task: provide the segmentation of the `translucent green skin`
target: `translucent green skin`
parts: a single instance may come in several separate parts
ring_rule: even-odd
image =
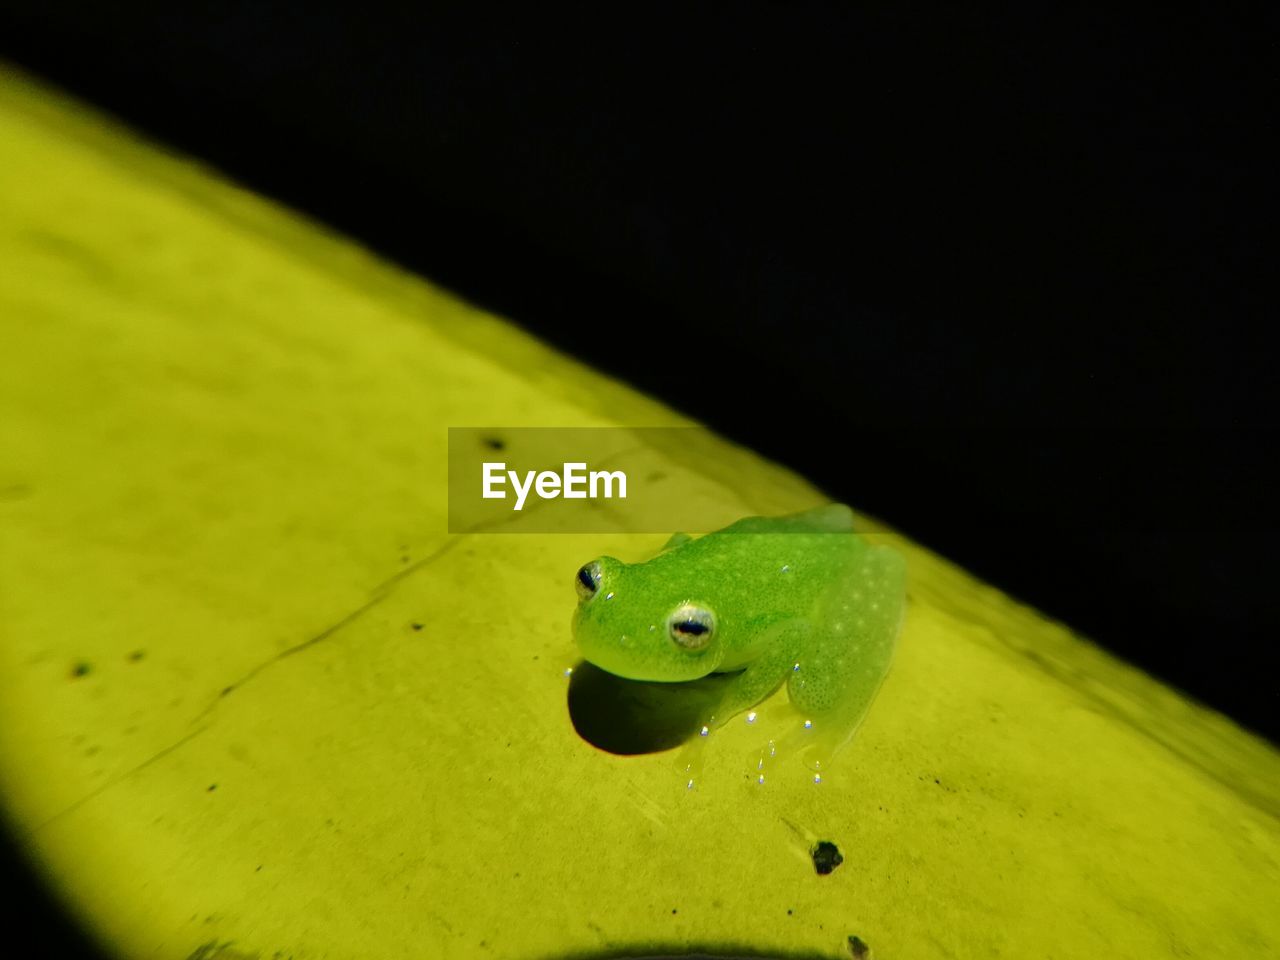
[[[745,519],[696,540],[678,534],[660,554],[645,562],[629,565],[610,557],[598,558],[599,588],[581,599],[573,621],[574,635],[585,659],[608,672],[634,680],[685,682],[713,673],[737,671],[709,725],[719,724],[764,699],[786,678],[789,697],[811,727],[821,728],[829,753],[847,741],[864,717],[892,663],[904,607],[904,564],[900,555],[886,547],[872,547],[853,532],[851,511],[843,505],[830,505],[787,517]],[[705,647],[693,650],[675,640],[670,624],[673,612],[689,604],[714,614],[714,629]]]

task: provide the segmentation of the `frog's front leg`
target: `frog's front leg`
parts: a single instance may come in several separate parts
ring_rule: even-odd
[[[792,618],[769,625],[759,643],[761,653],[727,685],[725,693],[716,710],[717,724],[725,722],[750,707],[759,703],[775,690],[791,673],[801,651],[808,646],[813,629],[808,619]]]
[[[863,552],[832,586],[820,604],[815,630],[788,679],[789,700],[802,714],[802,727],[797,735],[806,763],[815,770],[825,770],[832,756],[849,742],[865,717],[894,659],[905,603],[905,563],[898,553],[886,547],[875,547]]]
[[[770,695],[794,669],[798,651],[804,647],[810,628],[808,621],[793,619],[771,625],[761,645],[763,653],[727,682],[723,694],[699,731],[685,746],[676,763],[688,777],[690,787],[700,774],[704,747],[713,731],[724,726],[728,721],[759,703]]]

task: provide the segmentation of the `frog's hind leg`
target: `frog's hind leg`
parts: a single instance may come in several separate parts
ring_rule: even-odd
[[[904,604],[905,565],[900,555],[887,547],[873,547],[859,553],[820,605],[809,647],[788,679],[789,699],[800,714],[801,727],[796,736],[787,738],[789,747],[799,744],[806,764],[818,771],[826,769],[831,758],[851,740],[867,713],[891,665],[896,648]]]
[[[687,533],[677,532],[672,535],[661,548],[659,553],[665,553],[684,545],[692,541],[693,537]]]
[[[818,533],[846,534],[854,532],[854,516],[850,508],[842,504],[827,504],[809,510],[783,517],[751,517],[742,519],[725,528],[725,532],[768,535]]]

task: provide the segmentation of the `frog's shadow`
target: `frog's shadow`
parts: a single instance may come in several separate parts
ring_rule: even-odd
[[[583,660],[573,670],[567,696],[570,717],[576,731],[585,741],[602,750],[621,755],[657,753],[677,747],[697,734],[723,693],[723,685],[733,678],[735,674],[717,674],[695,681],[672,683],[627,680],[609,673]]]

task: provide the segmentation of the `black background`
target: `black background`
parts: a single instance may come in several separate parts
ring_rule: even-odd
[[[383,2],[285,9],[246,1],[144,12],[142,5],[7,1],[0,11],[0,54],[259,190],[297,207],[774,458],[1272,739],[1279,733],[1270,649],[1280,622],[1271,549],[1280,524],[1271,483],[1273,358],[1263,323],[1276,315],[1262,276],[1274,261],[1274,32],[1262,6],[1216,4],[1191,12],[1047,10],[1026,4],[963,14],[905,3],[836,7],[750,3],[659,18],[651,7],[585,6],[558,13],[408,11]]]

